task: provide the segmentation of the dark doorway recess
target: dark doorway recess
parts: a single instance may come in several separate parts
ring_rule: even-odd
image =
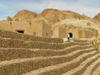
[[[18,31],[16,32],[24,34],[24,31]]]
[[[71,33],[69,33],[71,39],[73,36],[73,34]]]

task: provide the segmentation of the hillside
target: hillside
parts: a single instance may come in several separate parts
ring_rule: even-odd
[[[99,13],[92,19],[94,19],[96,23],[100,24],[100,13]]]
[[[98,13],[93,19],[100,21],[100,13]]]
[[[53,24],[62,20],[67,19],[78,19],[83,20],[83,19],[87,20],[91,20],[92,22],[92,19],[91,18],[86,16],[87,15],[81,15],[77,13],[70,11],[62,11],[55,9],[45,9],[41,12],[43,13],[37,14],[37,13],[26,10],[19,11],[14,17],[15,18],[26,20],[31,20],[35,21],[35,18],[37,22],[39,18],[39,20],[40,22],[42,18],[42,21],[46,22],[48,24]]]
[[[21,10],[23,11],[19,11],[14,17],[14,18],[23,19],[32,19],[37,17],[37,13],[26,10]]]
[[[42,16],[48,18],[48,19],[53,18],[57,18],[58,20],[71,19],[87,19],[87,17],[74,12],[70,11],[62,11],[55,9],[45,9],[41,14]]]

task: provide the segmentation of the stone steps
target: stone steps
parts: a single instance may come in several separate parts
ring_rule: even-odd
[[[87,42],[88,42],[88,40],[84,40],[74,39],[74,43],[75,41],[78,42],[84,42],[82,43]]]
[[[92,65],[93,66],[92,63],[93,65],[95,61],[99,61],[97,60],[100,59],[100,55],[99,53],[97,54],[99,57],[96,58],[98,59],[95,59],[95,56],[87,59],[87,60],[81,63],[80,64],[77,68],[73,69],[72,70],[67,72],[68,73],[61,74],[64,75],[90,75],[92,74],[88,74],[92,72],[89,72],[92,70],[90,69],[94,69],[92,68],[94,67],[88,68],[89,67]],[[94,59],[93,61],[90,59]],[[87,72],[83,72],[86,70]],[[89,70],[87,70],[87,69],[88,69]]]
[[[100,75],[100,55],[98,52],[89,41],[85,40],[72,39],[75,41],[71,42],[63,42],[63,39],[59,38],[51,38],[41,37],[29,35],[16,33],[17,32],[4,31],[0,30],[0,75],[83,75]]]
[[[99,65],[100,67],[100,58],[97,58],[99,59],[94,62],[88,67],[87,68],[83,74],[81,75],[92,75],[93,71],[95,71],[95,67],[96,69]],[[100,68],[99,67],[99,69],[100,69]]]
[[[100,75],[100,65],[94,70],[96,71],[93,71],[92,75]],[[100,61],[100,60],[99,59],[99,61]]]
[[[15,75],[16,74],[20,75],[24,73],[26,73],[30,71],[34,70],[48,66],[50,66],[66,62],[73,60],[71,59],[81,58],[80,54],[83,55],[84,55],[85,59],[81,59],[84,60],[89,57],[94,55],[97,54],[97,51],[93,50],[92,51],[89,49],[85,50],[82,51],[84,52],[79,52],[82,50],[78,51],[72,52],[67,55],[57,56],[43,57],[36,57],[30,58],[16,59],[8,61],[1,61],[0,64],[0,70],[2,74],[0,74],[1,75],[6,75],[10,73],[11,75]],[[82,62],[77,62],[80,63]]]
[[[3,38],[8,38],[15,39],[19,39],[27,41],[38,41],[52,43],[63,43],[63,39],[59,38],[52,38],[42,37],[30,35],[24,34],[22,34],[15,32],[8,31],[0,30],[0,37]]]
[[[98,56],[96,52],[96,51],[92,52],[83,54],[76,58],[68,62],[63,63],[55,65],[42,68],[35,70],[29,72],[22,75],[61,75],[61,74],[71,70],[71,69],[75,68],[81,64],[79,63],[81,63],[86,60],[86,59],[91,58],[95,56],[99,57]],[[95,55],[95,53],[96,53],[96,54]],[[96,58],[95,57],[95,59],[96,59]],[[81,60],[81,61],[80,62],[80,60]]]
[[[83,42],[85,43],[80,42],[76,42],[66,43],[58,43],[60,44],[56,43],[52,43],[40,42],[36,41],[38,42],[34,41],[25,41],[17,39],[8,39],[0,38],[0,48],[29,48],[33,49],[31,48],[44,49],[57,49],[55,50],[59,49],[63,49],[70,46],[78,44],[76,45],[89,45],[89,42]],[[90,45],[92,46],[91,43]]]
[[[0,51],[0,57],[3,57],[1,58],[0,59],[0,61],[9,60],[21,58],[26,58],[37,57],[41,57],[54,56],[58,56],[65,55],[69,53],[75,51],[79,51],[77,50],[81,51],[79,50],[84,51],[82,50],[87,51],[84,49],[90,49],[91,51],[96,49],[94,49],[94,48],[89,45],[83,45],[85,46],[77,45],[73,45],[75,46],[71,46],[64,49],[59,50],[45,49],[32,49],[18,48],[1,48]]]

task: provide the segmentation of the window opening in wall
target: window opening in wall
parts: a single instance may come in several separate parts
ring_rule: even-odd
[[[48,36],[48,33],[46,33],[46,36]]]
[[[24,31],[22,30],[17,30],[18,33],[20,33],[24,34]]]
[[[33,32],[33,35],[36,36],[36,32]]]

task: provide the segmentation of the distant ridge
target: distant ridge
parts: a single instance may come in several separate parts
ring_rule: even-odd
[[[37,13],[26,10],[21,10],[23,11],[19,11],[14,17],[14,18],[23,19],[31,19],[36,18],[38,14]]]
[[[96,19],[96,20],[100,21],[100,13],[99,13],[92,19]]]
[[[26,10],[19,11],[13,18],[13,19],[16,18],[23,20],[35,20],[35,18],[37,22],[39,18],[39,22],[41,19],[48,24],[53,24],[58,22],[62,20],[69,19],[74,19],[85,20],[89,20],[94,22],[96,21],[93,21],[93,19],[85,15],[86,14],[81,15],[78,13],[77,13],[70,11],[63,11],[55,9],[45,9],[39,14],[38,14],[35,12],[33,12]],[[94,19],[98,19],[98,16],[97,18],[98,14],[96,17],[94,17]]]

